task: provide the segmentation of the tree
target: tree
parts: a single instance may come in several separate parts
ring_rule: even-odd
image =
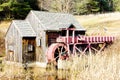
[[[118,11],[120,11],[120,0],[113,0],[113,10]]]
[[[24,0],[24,2],[27,2],[33,10],[40,10],[40,9],[38,5],[38,0]]]
[[[86,6],[87,2],[86,0],[75,0],[74,9],[74,14],[79,14],[77,15],[82,14],[88,13],[87,12],[87,4]]]
[[[0,4],[5,3],[6,2],[10,0],[0,0]]]
[[[18,2],[14,2],[13,4],[12,2],[11,9],[13,17],[12,15],[12,17],[16,19],[24,19],[30,10],[31,10],[30,5],[29,6],[27,2],[20,2],[22,3]]]
[[[100,8],[99,9],[98,2],[95,0],[88,0],[87,5],[86,3],[88,12],[86,13],[94,13],[98,12]]]
[[[1,17],[4,17],[6,19],[16,18],[23,19],[28,13],[31,9],[27,2],[19,2],[16,0],[7,0],[9,1],[3,2],[0,6],[0,14],[2,14]]]
[[[48,5],[46,1],[47,0],[38,0],[38,6],[41,11],[45,10],[42,8],[45,8],[46,3]]]
[[[94,0],[76,0],[75,3],[75,10],[74,10],[76,14],[86,14],[97,13],[99,10],[98,2]]]
[[[106,12],[113,11],[113,0],[97,0],[99,4],[100,10],[100,12]]]
[[[11,1],[7,1],[3,3],[0,5],[0,12],[1,14],[4,13],[3,16],[5,16],[5,18],[10,19],[10,13],[11,13],[10,9],[11,5]],[[2,17],[2,16],[1,15],[1,17]]]
[[[53,1],[52,2],[51,9],[52,11],[61,12],[68,13],[72,12],[73,8],[73,5],[74,1],[72,0],[55,0]]]

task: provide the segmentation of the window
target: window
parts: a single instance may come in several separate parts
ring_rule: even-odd
[[[42,43],[41,38],[37,38],[36,42],[37,46],[39,46],[40,47]]]
[[[39,40],[37,42],[39,43],[37,43],[40,48],[41,44],[41,39],[37,39]]]
[[[33,51],[33,45],[32,44],[28,44],[28,51],[31,51],[29,52]]]

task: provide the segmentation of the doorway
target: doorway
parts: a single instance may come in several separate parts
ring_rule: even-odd
[[[35,41],[35,37],[24,37],[22,40],[22,52],[23,56],[22,54],[23,62],[24,63],[29,62],[27,63],[35,61],[35,56],[36,58],[35,52],[35,48],[36,44]]]

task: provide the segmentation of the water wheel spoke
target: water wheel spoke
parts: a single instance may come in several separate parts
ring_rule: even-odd
[[[57,48],[58,54],[60,54],[60,48],[59,47]]]
[[[57,58],[59,58],[59,54],[58,56],[56,56],[54,60],[56,61]]]
[[[63,51],[63,47],[62,45],[61,52]]]
[[[98,52],[100,51],[93,47],[90,48],[97,52]]]

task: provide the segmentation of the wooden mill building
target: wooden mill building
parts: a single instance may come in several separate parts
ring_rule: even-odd
[[[61,13],[54,13],[38,11],[32,11],[34,10],[30,11],[26,18],[27,19],[21,20],[13,20],[7,32],[5,38],[6,54],[6,58],[9,62],[9,60],[22,63],[26,62],[37,61],[45,61],[46,59],[46,58],[45,54],[47,49],[50,45],[51,44],[56,42],[56,38],[60,35],[61,31],[60,28],[67,28],[72,27],[80,29],[82,34],[86,33],[85,32],[85,29],[80,26],[79,22],[74,19],[73,15],[69,14]]]

